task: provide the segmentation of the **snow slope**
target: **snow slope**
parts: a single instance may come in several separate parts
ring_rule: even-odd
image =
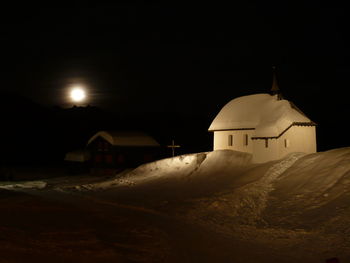
[[[65,198],[65,202],[75,203],[77,207],[83,207],[83,199],[88,201],[88,209],[98,210],[100,215],[107,213],[106,206],[111,214],[106,220],[115,217],[121,212],[128,214],[127,218],[118,220],[118,229],[123,229],[123,223],[132,220],[133,224],[146,218],[152,222],[155,232],[164,231],[169,234],[162,234],[162,239],[167,245],[168,257],[180,258],[182,262],[214,262],[227,262],[226,259],[236,262],[324,262],[326,258],[339,257],[343,263],[350,260],[350,148],[343,148],[307,155],[298,153],[291,154],[281,160],[260,164],[252,164],[250,154],[225,150],[179,156],[150,163],[111,178],[90,179],[82,177],[70,182],[65,178],[64,182],[57,179],[21,184],[11,187],[9,183],[1,187],[17,191],[21,190],[47,198]],[[126,235],[133,235],[132,231]]]
[[[208,194],[224,187],[228,182],[242,180],[246,182],[247,178],[242,178],[242,173],[251,163],[252,154],[226,150],[186,155],[161,160],[151,163],[143,165],[120,177],[118,176],[111,180],[93,184],[83,185],[82,188],[91,190],[106,189],[117,187],[119,190],[133,188],[134,192],[138,192],[142,191],[145,195],[153,193],[160,198],[164,195],[169,195],[181,198],[196,195],[203,193]]]
[[[93,185],[89,189],[101,189],[118,192],[122,189],[148,199],[147,205],[153,204],[153,208],[184,220],[198,224],[248,243],[255,250],[266,249],[261,259],[253,262],[267,262],[273,257],[289,262],[321,262],[330,257],[350,258],[350,147],[330,151],[306,155],[298,153],[292,154],[281,160],[257,165],[250,162],[251,158],[249,154],[226,150],[176,157],[144,165],[118,179]],[[155,203],[155,199],[167,201],[161,206]]]

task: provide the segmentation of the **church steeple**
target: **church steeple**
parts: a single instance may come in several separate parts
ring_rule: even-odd
[[[280,100],[283,98],[280,90],[278,86],[276,74],[276,67],[274,66],[272,67],[273,75],[272,82],[271,95],[277,95],[277,99]]]

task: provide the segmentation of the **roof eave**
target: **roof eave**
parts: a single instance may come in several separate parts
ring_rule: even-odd
[[[254,137],[250,138],[253,140],[262,139],[277,139],[283,135],[286,132],[293,126],[317,126],[317,124],[315,122],[311,121],[309,122],[294,122],[284,130],[277,136],[273,136],[267,137],[269,136],[263,137]]]

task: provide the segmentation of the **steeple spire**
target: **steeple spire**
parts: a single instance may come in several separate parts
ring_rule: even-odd
[[[280,90],[278,86],[276,74],[276,67],[274,66],[272,67],[273,75],[272,82],[271,95],[277,95],[277,99],[280,100],[282,99],[282,95]]]

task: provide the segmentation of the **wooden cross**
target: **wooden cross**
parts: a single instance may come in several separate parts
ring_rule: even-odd
[[[174,139],[173,141],[172,139],[172,144],[167,146],[168,148],[172,148],[172,155],[174,158],[175,154],[175,148],[179,148],[182,146],[178,145],[175,145]]]

